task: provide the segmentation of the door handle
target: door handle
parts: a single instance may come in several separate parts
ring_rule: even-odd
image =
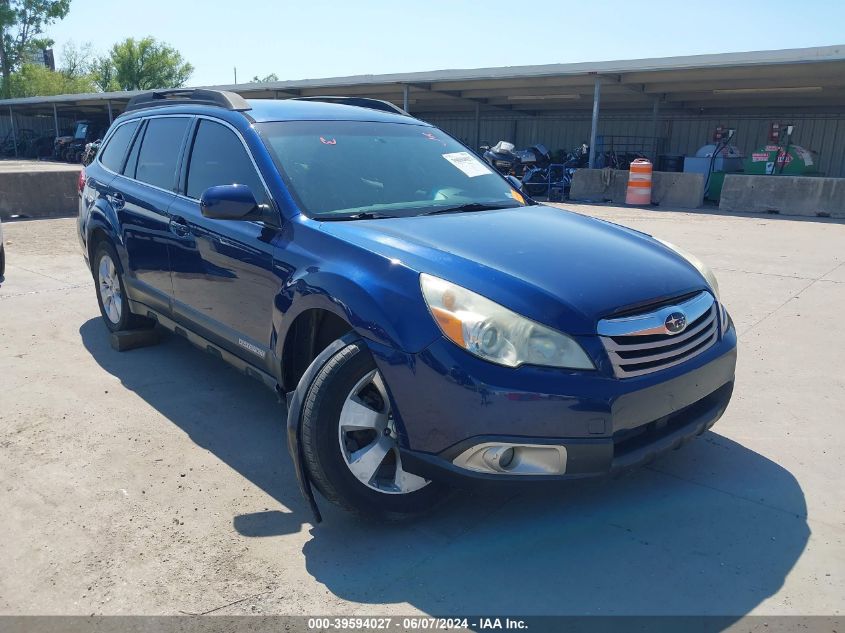
[[[123,208],[125,204],[125,200],[122,194],[118,192],[110,192],[105,196],[114,209],[118,210]]]
[[[187,237],[190,233],[190,227],[186,219],[180,216],[171,216],[169,226],[171,232],[180,237]]]

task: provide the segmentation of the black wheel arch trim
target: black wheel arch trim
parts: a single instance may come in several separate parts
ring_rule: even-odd
[[[317,504],[305,464],[301,443],[301,431],[302,413],[306,396],[310,387],[317,375],[331,358],[341,350],[351,344],[365,341],[357,332],[350,332],[331,343],[314,359],[300,379],[295,390],[286,394],[287,408],[287,431],[288,449],[292,459],[301,493],[308,503],[316,523],[322,522],[322,517]]]

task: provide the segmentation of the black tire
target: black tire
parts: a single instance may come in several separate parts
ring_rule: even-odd
[[[340,416],[347,398],[359,383],[375,370],[376,366],[369,352],[362,343],[353,343],[340,350],[329,360],[315,378],[308,391],[303,406],[301,435],[304,460],[312,482],[327,500],[359,515],[380,519],[398,519],[427,511],[446,496],[446,488],[433,480],[416,491],[405,493],[390,493],[374,490],[356,477],[348,466],[340,445]],[[391,467],[388,462],[381,467]]]
[[[523,180],[523,187],[528,195],[532,197],[545,196],[549,191],[549,184],[545,175],[541,172],[534,172],[525,180]]]
[[[4,246],[0,243],[0,278],[3,278],[5,274],[5,251]]]
[[[155,324],[152,320],[134,314],[130,310],[124,284],[122,267],[113,245],[106,241],[101,241],[96,247],[94,257],[92,261],[92,267],[98,303],[103,320],[110,331],[114,332],[125,330],[148,328]],[[108,309],[104,304],[104,292],[102,288],[101,265],[105,257],[109,258],[114,265],[116,284],[114,284],[115,289],[119,289],[119,293],[121,304],[118,318],[115,319],[115,312]]]

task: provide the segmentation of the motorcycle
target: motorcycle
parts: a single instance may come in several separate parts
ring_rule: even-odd
[[[548,166],[551,162],[551,155],[544,145],[538,144],[524,150],[516,150],[512,143],[501,141],[494,146],[485,150],[482,158],[503,175],[513,175],[521,178],[527,170],[536,167]]]
[[[82,156],[81,161],[83,165],[87,167],[94,159],[102,143],[102,139],[98,139],[85,145],[85,149]]]
[[[524,191],[533,197],[547,195],[550,199],[561,200],[568,194],[574,173],[579,169],[587,166],[589,159],[589,148],[587,144],[583,144],[565,156],[563,163],[539,165],[530,168],[523,174],[522,183]]]

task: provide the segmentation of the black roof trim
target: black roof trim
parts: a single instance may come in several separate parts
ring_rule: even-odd
[[[392,103],[387,101],[365,97],[349,96],[310,96],[308,97],[294,97],[293,100],[310,101],[314,101],[362,107],[407,116],[411,116],[408,112]]]
[[[206,105],[215,106],[234,111],[246,111],[252,108],[243,97],[235,93],[227,91],[202,89],[168,89],[146,92],[132,97],[127,104],[125,111],[130,111],[156,107],[175,105]]]

